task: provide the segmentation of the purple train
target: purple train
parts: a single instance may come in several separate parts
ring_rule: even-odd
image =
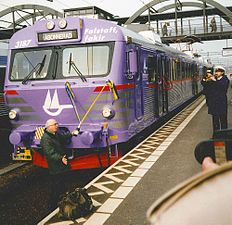
[[[10,142],[14,145],[13,160],[32,160],[35,165],[46,167],[47,163],[40,148],[40,139],[43,134],[45,121],[50,118],[54,118],[60,123],[60,132],[68,132],[78,128],[79,134],[67,143],[67,149],[73,170],[85,168],[104,167],[115,162],[123,154],[118,144],[128,142],[132,137],[141,132],[160,118],[201,91],[200,79],[205,73],[207,68],[206,64],[183,53],[143,35],[138,34],[109,21],[86,18],[68,17],[64,19],[46,20],[40,21],[18,32],[11,38],[10,43],[5,85],[4,89],[6,101],[10,109],[9,117],[13,125],[13,130],[9,137]]]

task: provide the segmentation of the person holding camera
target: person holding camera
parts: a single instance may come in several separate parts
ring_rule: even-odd
[[[227,98],[227,92],[229,85],[229,80],[225,74],[225,69],[221,66],[217,66],[214,68],[215,74],[214,76],[210,71],[207,71],[207,75],[206,77],[202,79],[201,83],[203,86],[203,94],[205,95],[208,108],[208,114],[212,115],[213,128],[213,132],[217,131],[215,130],[225,129],[228,127],[227,114],[228,107]]]
[[[214,77],[210,68],[209,70],[208,68],[207,73],[205,77],[204,76],[201,82],[201,83],[203,87],[203,91],[201,92],[205,95],[206,101],[207,107],[208,105],[208,98],[213,95],[213,89],[210,88],[210,83],[206,83],[212,80],[214,80]]]

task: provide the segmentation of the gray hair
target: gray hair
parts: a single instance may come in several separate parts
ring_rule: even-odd
[[[49,119],[46,121],[45,128],[47,128],[52,125],[56,124],[58,122],[54,119]]]

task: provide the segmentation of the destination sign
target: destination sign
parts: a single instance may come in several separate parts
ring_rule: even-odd
[[[78,37],[78,35],[77,30],[66,30],[68,31],[64,31],[48,32],[38,33],[38,41],[41,42],[53,41],[62,40],[77,39]]]

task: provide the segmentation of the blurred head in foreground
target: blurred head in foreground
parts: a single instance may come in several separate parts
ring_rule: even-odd
[[[195,176],[191,178],[174,188],[159,199],[148,209],[147,216],[148,220],[151,225],[197,225],[201,224],[210,225],[220,224],[227,225],[231,225],[232,217],[231,209],[232,209],[232,162],[219,166],[218,166]]]

